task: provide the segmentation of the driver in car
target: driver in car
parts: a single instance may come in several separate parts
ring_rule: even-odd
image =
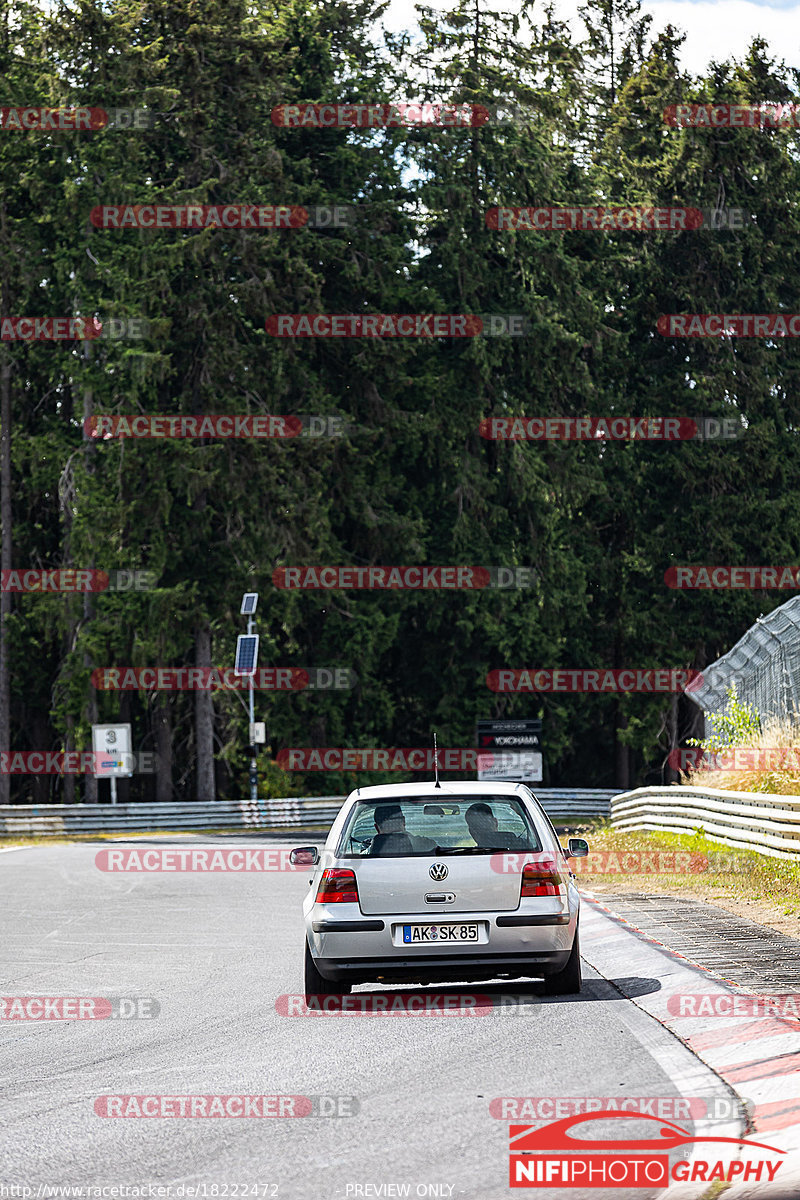
[[[513,833],[499,830],[497,819],[487,803],[480,802],[470,805],[465,814],[465,819],[470,833],[477,847],[498,850],[527,849],[525,841]]]

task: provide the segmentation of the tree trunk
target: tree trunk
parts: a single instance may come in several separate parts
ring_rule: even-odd
[[[628,790],[630,786],[630,749],[621,739],[620,734],[627,728],[628,719],[624,709],[622,698],[618,698],[614,706],[615,785],[624,790]],[[614,651],[614,665],[619,666],[626,661],[623,649],[623,639],[621,631],[622,621],[622,614],[619,614],[615,632]],[[621,545],[625,544],[624,530],[619,539]],[[623,587],[623,581],[619,580],[619,586]]]
[[[62,779],[63,793],[63,803],[71,805],[76,803],[75,775],[64,774]],[[70,753],[74,748],[74,717],[68,713],[66,719],[65,752]],[[68,640],[70,644],[74,635],[71,633]]]
[[[86,773],[84,777],[84,795],[86,804],[98,804],[98,780],[92,773]],[[98,724],[98,704],[96,691],[90,682],[87,706],[87,715],[91,725]],[[83,598],[83,628],[86,629],[94,615],[94,598],[92,592],[85,592]],[[94,474],[94,459],[96,448],[94,441],[89,437],[84,444],[85,467],[89,475]],[[91,388],[86,388],[83,395],[83,417],[84,423],[93,416],[93,392]],[[90,668],[94,665],[90,654],[84,653],[84,665]],[[84,357],[90,357],[90,344],[86,342],[83,348]],[[92,561],[87,567],[94,568],[96,564]]]
[[[678,705],[679,699],[678,694],[674,693],[671,698],[670,709],[667,725],[670,754],[678,748]],[[674,783],[679,781],[679,773],[676,767],[672,766],[669,759],[664,771],[664,779],[666,784]]]
[[[172,766],[172,745],[171,712],[169,700],[162,694],[158,694],[154,710],[156,745],[156,802],[167,803],[172,800]]]
[[[84,799],[87,804],[98,804],[98,779],[92,774],[87,772],[83,777],[84,781]],[[96,691],[90,682],[87,704],[87,714],[89,722],[93,725],[98,723],[98,707]],[[84,626],[89,622],[94,614],[94,606],[92,593],[85,592],[83,598]],[[91,655],[84,653],[84,665],[92,667]]]
[[[129,692],[120,692],[119,719],[120,724],[127,724],[131,725],[132,740],[131,751],[136,754],[136,746],[133,740],[134,730],[134,724],[132,711],[133,705],[133,695]],[[131,778],[121,776],[117,781],[117,799],[119,805],[127,805],[131,803]],[[109,792],[111,785],[109,780]]]
[[[627,726],[627,718],[621,708],[619,700],[616,707],[615,722],[615,748],[616,778],[615,785],[623,790],[628,790],[630,786],[630,758],[629,747],[620,740],[620,734]]]
[[[195,695],[195,734],[197,769],[197,792],[196,799],[201,802],[214,801],[216,797],[213,746],[213,733],[214,715],[212,693],[208,690],[198,690]],[[197,628],[195,638],[195,661],[197,667],[211,668],[211,631],[208,623],[204,623]]]
[[[11,477],[11,362],[8,350],[2,347],[0,365],[0,569],[6,571],[12,569],[12,500]],[[7,752],[11,749],[10,676],[8,618],[12,609],[12,596],[10,592],[0,591],[0,752]],[[10,777],[6,774],[0,774],[0,804],[10,804]],[[7,302],[4,294],[1,312],[6,314]]]

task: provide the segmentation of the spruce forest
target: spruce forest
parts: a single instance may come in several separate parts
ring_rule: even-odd
[[[130,722],[135,750],[153,752],[158,769],[119,782],[120,801],[244,798],[248,795],[248,691],[97,687],[106,668],[230,668],[247,619],[239,614],[243,592],[258,592],[259,667],[349,672],[347,687],[255,692],[254,709],[268,740],[258,751],[259,797],[343,794],[359,784],[428,778],[428,773],[286,771],[279,753],[293,747],[431,747],[474,747],[478,718],[541,718],[546,787],[622,787],[676,780],[667,756],[698,733],[698,709],[682,693],[493,692],[486,677],[497,669],[704,669],[793,591],[669,587],[664,575],[675,566],[800,564],[800,346],[792,337],[668,337],[658,323],[665,314],[792,314],[800,275],[800,164],[797,127],[681,127],[664,120],[669,106],[797,104],[800,81],[755,38],[742,61],[714,62],[702,78],[681,69],[681,32],[655,28],[635,0],[586,0],[584,41],[543,4],[499,15],[481,0],[462,0],[447,12],[421,8],[409,34],[386,33],[374,0],[79,0],[47,6],[14,0],[0,18],[3,108],[145,110],[143,127],[0,129],[0,567],[0,752],[90,750],[92,724]],[[268,322],[278,314],[516,314],[525,318],[523,336],[276,337]],[[448,589],[289,589],[276,585],[281,568],[312,565],[530,568],[527,586]],[[737,432],[735,438],[494,440],[482,435],[490,418],[617,418],[690,419]],[[295,206],[324,216],[289,228],[108,228],[95,218],[102,206]],[[490,209],[544,207],[690,207],[707,214],[698,229],[492,229]],[[300,416],[295,437],[96,437],[99,415]],[[460,125],[400,122],[368,127],[281,123],[293,107],[403,103],[508,111],[514,117]],[[0,774],[0,804],[108,800],[108,784],[86,774]],[[16,590],[6,582],[27,569],[139,573],[150,585],[67,592]],[[20,339],[8,333],[20,317],[141,324],[146,336]],[[708,219],[711,211],[743,213],[740,222]]]

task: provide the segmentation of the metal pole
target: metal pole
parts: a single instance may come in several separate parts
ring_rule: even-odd
[[[253,756],[250,763],[250,798],[254,803],[258,798],[257,767],[256,752],[253,727],[254,721],[254,704],[253,673],[250,674],[249,704],[250,734],[253,739],[252,744],[252,752]],[[254,633],[253,629],[254,621],[252,617],[248,617],[248,636]]]
[[[112,805],[117,805],[117,785],[116,776],[111,775],[110,779],[111,793],[111,801]]]

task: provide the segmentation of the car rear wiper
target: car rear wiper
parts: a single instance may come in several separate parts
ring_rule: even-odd
[[[488,847],[437,847],[434,854],[443,856],[448,855],[471,855],[501,852],[499,850]]]
[[[505,854],[522,853],[536,853],[540,852],[529,848],[510,850],[506,847],[437,847],[434,853],[441,856],[450,855],[461,855],[492,854],[501,853]]]

